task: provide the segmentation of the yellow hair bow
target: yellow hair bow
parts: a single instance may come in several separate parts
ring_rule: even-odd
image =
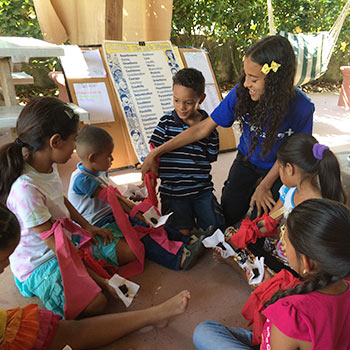
[[[269,70],[274,70],[272,71],[277,72],[278,68],[282,65],[278,63],[277,63],[274,61],[272,61],[270,67],[266,62],[263,66],[261,70],[261,72],[265,74],[266,75],[271,71]]]

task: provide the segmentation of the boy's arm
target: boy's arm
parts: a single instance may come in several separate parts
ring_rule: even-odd
[[[157,175],[158,173],[157,158],[164,154],[172,151],[176,149],[200,140],[210,135],[213,130],[218,126],[210,116],[204,120],[192,126],[172,139],[167,141],[162,145],[154,149],[149,153],[144,162],[141,169],[143,177],[146,172],[151,171]]]
[[[90,224],[75,208],[65,196],[64,198],[64,202],[67,208],[70,213],[71,218],[74,222],[78,223],[81,227],[87,231],[92,234],[92,238],[95,242],[96,243],[97,243],[96,239],[93,236],[97,235],[101,236],[104,240],[104,244],[105,246],[108,242],[112,242],[114,239],[113,234],[110,230],[102,228],[97,227]]]

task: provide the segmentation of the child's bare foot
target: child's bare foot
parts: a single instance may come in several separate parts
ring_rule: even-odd
[[[175,296],[160,304],[154,307],[155,311],[157,314],[158,322],[156,323],[157,327],[163,327],[167,326],[168,320],[172,317],[181,314],[185,312],[187,308],[189,300],[191,296],[189,290],[183,290]]]
[[[220,248],[214,247],[213,250],[213,259],[214,259],[216,263],[223,263],[228,265],[234,268],[239,265],[237,265],[237,264],[232,257],[224,258],[222,257],[220,252]]]

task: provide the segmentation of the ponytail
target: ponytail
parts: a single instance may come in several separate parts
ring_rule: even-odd
[[[0,201],[5,203],[13,183],[20,176],[23,171],[25,162],[21,150],[26,149],[30,155],[39,150],[44,149],[47,145],[47,140],[51,138],[54,134],[58,134],[65,140],[77,131],[79,120],[79,116],[65,103],[57,98],[49,97],[37,97],[28,102],[19,115],[16,126],[17,139],[12,143],[3,146],[0,150]]]
[[[346,193],[342,185],[341,180],[341,172],[339,163],[336,157],[332,151],[328,149],[324,149],[322,158],[319,162],[318,172],[319,178],[320,187],[323,198],[331,199],[346,204],[347,200]]]
[[[297,166],[308,176],[317,184],[317,176],[322,197],[328,199],[335,200],[345,204],[346,202],[346,195],[341,182],[341,174],[339,162],[333,152],[326,146],[319,144],[317,140],[311,135],[307,134],[294,134],[291,136],[286,138],[281,144],[277,153],[277,159],[284,165],[290,163]]]
[[[18,143],[14,142],[4,145],[0,150],[0,202],[5,204],[12,185],[16,179],[20,176],[23,171],[24,165],[24,161],[22,153],[22,147]]]

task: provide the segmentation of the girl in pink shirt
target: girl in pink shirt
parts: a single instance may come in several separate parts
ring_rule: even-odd
[[[284,237],[287,257],[291,266],[300,276],[302,283],[293,288],[275,293],[267,304],[263,314],[267,319],[263,330],[260,349],[265,350],[274,350],[278,349],[291,350],[350,350],[350,290],[349,286],[350,268],[350,210],[342,204],[333,201],[322,199],[310,199],[297,206],[289,215],[287,221],[287,229]],[[208,320],[197,326],[194,333],[194,343],[197,349],[258,349],[251,345],[252,332],[237,328],[228,327]]]

